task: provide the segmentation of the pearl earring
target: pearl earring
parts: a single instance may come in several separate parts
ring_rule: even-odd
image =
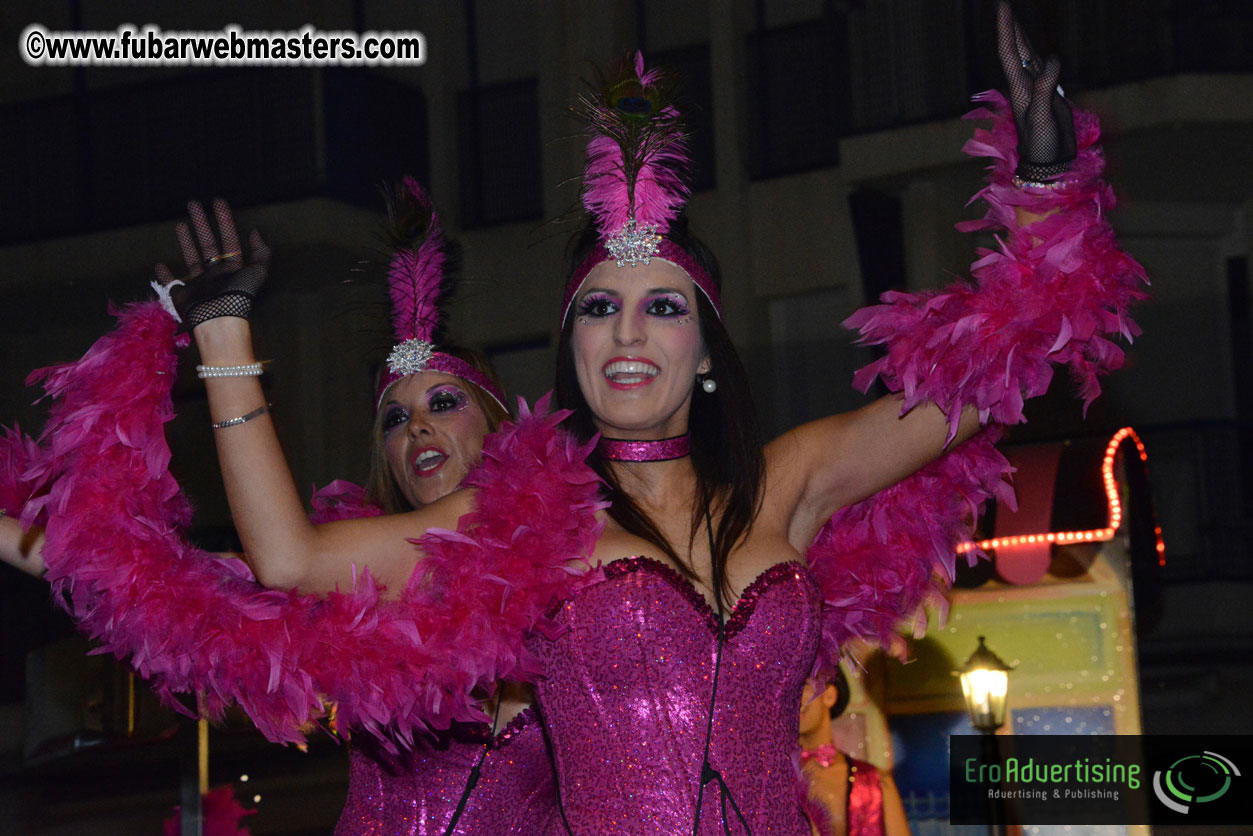
[[[701,382],[701,386],[704,392],[710,394],[714,393],[717,388],[717,384],[715,380],[710,377],[705,377]]]

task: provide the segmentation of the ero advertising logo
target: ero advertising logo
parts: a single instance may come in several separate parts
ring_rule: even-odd
[[[1185,816],[1191,812],[1193,806],[1216,801],[1224,796],[1232,786],[1232,777],[1242,777],[1239,769],[1229,758],[1211,751],[1205,751],[1199,755],[1187,755],[1176,760],[1167,769],[1154,771],[1152,786],[1157,799],[1168,808]]]
[[[1243,776],[1253,762],[1253,735],[999,735],[992,739],[971,735],[950,736],[949,788],[950,792],[950,824],[983,825],[993,822],[1027,825],[1184,825],[1195,828],[1198,836],[1208,833],[1212,825],[1253,825],[1253,795]]]

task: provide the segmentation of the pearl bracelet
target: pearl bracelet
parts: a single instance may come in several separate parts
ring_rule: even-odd
[[[258,361],[253,363],[240,365],[228,366],[197,365],[196,370],[198,377],[202,379],[224,377],[236,377],[259,376],[263,373],[262,362]]]

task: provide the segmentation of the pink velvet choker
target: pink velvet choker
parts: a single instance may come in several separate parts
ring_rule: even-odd
[[[658,440],[630,440],[614,439],[602,437],[597,444],[597,451],[609,461],[638,462],[655,462],[673,460],[689,455],[691,448],[690,435],[684,435]]]

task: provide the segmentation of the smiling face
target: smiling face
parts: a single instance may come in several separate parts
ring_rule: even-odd
[[[613,262],[602,263],[590,272],[574,302],[572,342],[575,369],[581,392],[592,411],[597,429],[613,438],[658,439],[686,433],[696,374],[708,371],[708,357],[703,343],[695,294],[700,292],[684,271],[670,263],[655,258],[648,264],[620,268]]]
[[[384,454],[389,472],[403,495],[414,508],[421,508],[456,490],[467,474],[478,462],[489,423],[483,411],[470,393],[468,384],[456,377],[438,372],[428,371],[403,378],[390,388],[380,409],[379,425],[383,436]]]

